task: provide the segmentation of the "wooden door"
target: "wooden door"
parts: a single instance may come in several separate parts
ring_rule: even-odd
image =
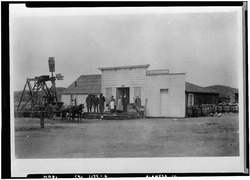
[[[169,94],[168,89],[161,89],[160,92],[160,115],[161,117],[165,117],[169,116],[169,109],[168,105],[169,97],[168,98]]]

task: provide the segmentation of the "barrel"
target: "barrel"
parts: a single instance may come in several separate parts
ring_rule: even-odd
[[[214,114],[216,111],[215,110],[215,106],[211,106],[210,108],[211,112],[209,112]]]
[[[207,113],[208,115],[210,112],[210,107],[208,106],[206,107]]]
[[[193,108],[187,108],[187,116],[189,117],[193,117]]]
[[[220,113],[222,112],[222,106],[217,106],[217,112]]]
[[[234,111],[235,113],[239,112],[239,106],[235,105],[237,106],[234,106]]]
[[[202,110],[202,116],[207,116],[208,114],[208,108],[207,107],[203,107]]]
[[[230,106],[229,105],[225,105],[224,107],[223,105],[223,112],[226,113],[230,112]]]
[[[216,113],[218,110],[218,106],[214,106],[215,110]]]
[[[209,107],[207,107],[207,114],[209,115],[211,112],[211,108]]]
[[[194,116],[197,117],[201,117],[202,111],[200,108],[196,108],[194,111]]]
[[[230,112],[234,112],[235,108],[235,106],[234,105],[230,105],[229,108],[230,108]]]

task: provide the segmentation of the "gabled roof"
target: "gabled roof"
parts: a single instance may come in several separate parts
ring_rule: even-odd
[[[96,74],[94,75],[82,75],[67,88],[61,93],[64,94],[86,94],[90,93],[95,94],[100,94],[101,92],[101,79],[102,75],[100,74]]]
[[[111,67],[107,67],[99,68],[98,69],[102,71],[105,70],[110,70],[125,69],[140,68],[147,68],[151,65],[147,64],[143,64],[145,65],[138,65],[124,66]]]
[[[208,93],[219,94],[219,93],[213,90],[202,87],[188,82],[186,82],[186,92],[201,93]]]

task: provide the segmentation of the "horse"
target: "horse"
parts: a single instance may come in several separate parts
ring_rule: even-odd
[[[62,120],[64,120],[64,118],[68,119],[73,121],[77,114],[78,118],[78,121],[80,121],[82,116],[82,113],[84,108],[84,104],[79,104],[81,105],[77,105],[73,106],[71,105],[67,107],[62,109]]]

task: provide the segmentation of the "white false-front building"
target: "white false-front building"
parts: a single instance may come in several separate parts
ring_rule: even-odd
[[[102,74],[102,91],[105,97],[109,98],[112,95],[117,99],[125,94],[129,97],[129,99],[130,103],[134,102],[136,96],[140,97],[142,101],[142,104],[145,104],[146,93],[146,72],[149,65],[139,65],[135,66],[124,66],[116,67],[98,68],[101,70]]]

